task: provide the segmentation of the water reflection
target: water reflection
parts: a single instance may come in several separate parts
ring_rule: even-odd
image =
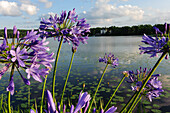
[[[112,53],[117,57],[119,58],[119,65],[116,69],[112,69],[112,67],[109,67],[105,76],[102,84],[106,84],[104,85],[108,87],[108,90],[104,89],[109,92],[110,87],[116,86],[118,81],[122,76],[122,71],[140,69],[138,68],[143,67],[152,68],[154,63],[156,62],[158,58],[149,58],[149,55],[141,55],[139,54],[138,45],[140,45],[141,44],[142,36],[110,36],[106,37],[100,36],[102,37],[90,37],[88,40],[88,44],[86,45],[81,44],[78,48],[77,52],[75,55],[74,61],[69,80],[70,84],[69,86],[77,90],[78,91],[74,91],[75,95],[81,91],[81,88],[80,88],[83,83],[86,83],[86,90],[93,92],[94,89],[97,84],[99,77],[100,77],[105,66],[105,64],[99,63],[98,60],[99,57],[103,57],[105,53]],[[72,54],[71,49],[72,45],[64,44],[62,46],[62,50],[60,55],[59,60],[56,83],[58,84],[56,88],[56,89],[59,96],[63,86],[64,81],[63,79],[67,73],[68,66],[70,61],[71,55]],[[161,73],[162,75],[161,79],[164,87],[170,87],[170,69],[169,71],[170,60],[163,60],[158,68],[155,73]],[[32,97],[30,98],[40,97],[40,93],[34,92],[37,90],[38,92],[41,91],[42,82],[40,86],[38,82],[31,81],[31,83],[32,91],[31,89]],[[54,41],[54,39],[46,39],[50,42],[49,46],[50,46],[52,52],[56,53],[58,45],[58,40]],[[2,80],[0,80],[1,93],[6,89],[8,81],[7,78],[5,81],[4,76],[10,77],[7,74],[2,77]],[[47,80],[48,84],[47,88],[51,90],[51,84],[52,72],[51,72]],[[15,82],[15,87],[18,91],[23,88],[22,87],[20,82]],[[68,91],[67,95],[70,95],[74,92]],[[125,90],[128,87],[124,83],[123,86],[126,86]],[[17,95],[16,97],[13,97],[13,99],[17,99]],[[121,91],[119,94],[122,95]],[[169,107],[170,105],[166,103]],[[17,73],[14,75],[17,76]],[[108,82],[110,83],[108,86]],[[79,85],[79,87],[76,86]],[[39,86],[38,88],[36,87]],[[169,96],[168,99],[170,98]]]

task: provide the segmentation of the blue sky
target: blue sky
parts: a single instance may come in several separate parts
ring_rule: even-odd
[[[79,19],[84,18],[86,18],[88,23],[93,27],[97,27],[122,26],[130,26],[144,24],[153,24],[151,25],[162,23],[160,24],[164,24],[164,22],[170,22],[170,0],[1,0],[0,3],[0,29],[3,29],[4,27],[11,28],[16,24],[17,28],[23,29],[38,28],[41,18],[48,18],[50,14],[51,15],[58,14],[63,10],[69,11],[75,8],[78,15],[79,15]]]

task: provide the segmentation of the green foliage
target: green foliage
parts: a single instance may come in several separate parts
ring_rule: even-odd
[[[154,30],[152,25],[148,24],[144,25],[130,26],[132,27],[128,26],[118,27],[114,26],[108,27],[109,28],[103,27],[92,28],[90,29],[91,33],[90,31],[90,36],[96,36],[100,35],[107,36],[119,36],[134,35],[143,35],[144,33],[148,35],[151,35],[155,33],[155,30]],[[160,31],[164,31],[164,24],[155,24],[154,26],[160,29]],[[104,32],[101,31],[103,30]]]

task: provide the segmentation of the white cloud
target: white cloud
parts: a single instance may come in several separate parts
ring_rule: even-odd
[[[137,21],[141,21],[143,19],[144,11],[140,8],[138,6],[126,5],[117,6],[113,4],[114,5],[110,4],[110,1],[112,0],[97,0],[95,4],[95,6],[85,13],[81,13],[80,16],[83,17],[87,18],[88,23],[92,25],[93,26],[110,26],[116,24],[114,23],[118,23],[123,20],[126,21],[126,20]]]
[[[35,15],[39,9],[35,6],[30,4],[21,4],[20,8],[23,12],[24,11],[30,15]]]
[[[51,2],[47,0],[37,0],[40,2],[45,4],[45,8],[48,8],[52,7],[52,2]]]
[[[129,1],[127,0],[119,0],[122,1]]]
[[[51,14],[54,18],[55,14],[56,13],[50,12],[47,13],[49,14],[42,14],[39,18],[38,20],[41,20],[41,18],[48,19],[49,19],[49,18]]]
[[[0,2],[0,14],[4,16],[20,16],[22,14],[19,8],[17,3],[15,2],[1,1]]]
[[[45,7],[48,8],[52,7],[52,2],[47,2],[46,4],[45,2]]]
[[[21,3],[22,1],[22,4],[18,4],[15,2],[1,1],[0,2],[0,15],[7,16],[21,16],[23,11],[30,15],[35,15],[39,9],[34,5],[30,4],[30,1],[29,0],[25,0],[24,2],[24,0],[20,0]]]
[[[26,4],[30,4],[32,2],[29,0],[19,0],[20,2]]]

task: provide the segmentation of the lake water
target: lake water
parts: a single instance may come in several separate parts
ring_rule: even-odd
[[[93,94],[105,66],[105,64],[97,62],[99,57],[103,57],[105,53],[111,53],[115,55],[119,60],[119,66],[114,69],[110,66],[107,70],[101,85],[102,86],[99,90],[96,101],[102,100],[106,103],[106,102],[113,92],[118,83],[123,76],[121,71],[126,71],[139,69],[140,67],[145,68],[152,68],[154,64],[155,64],[159,57],[155,58],[149,58],[149,55],[140,55],[139,45],[142,45],[141,41],[143,36],[101,36],[99,37],[90,37],[88,40],[88,44],[83,45],[83,44],[80,45],[75,55],[69,80],[67,87],[66,92],[65,100],[67,100],[69,96],[72,103],[74,103],[79,94],[82,89],[83,82],[86,85],[85,90],[92,94]],[[161,111],[165,112],[170,111],[170,94],[169,96],[170,90],[170,60],[163,60],[158,68],[155,72],[163,75],[160,78],[163,84],[163,88],[165,91],[161,97],[162,98],[154,99],[152,103],[147,102],[147,99],[143,99],[143,104],[147,107],[145,107],[148,112],[161,112]],[[35,98],[39,101],[41,94],[41,90],[43,83],[38,83],[31,79],[31,85],[30,89],[31,93],[31,97],[30,98],[28,94],[29,90],[29,87],[24,85],[18,76],[16,81],[15,79],[15,93],[11,100],[13,100],[12,104],[15,105],[22,103],[21,106],[23,108],[27,106],[26,104],[28,99],[27,98],[31,99],[31,106],[33,103]],[[56,97],[57,101],[59,101],[64,82],[65,76],[66,76],[72,52],[71,51],[72,46],[65,43],[62,47],[61,53],[59,59],[57,75],[56,82],[57,82],[56,91]],[[126,79],[120,88],[115,97],[111,103],[111,105],[117,106],[119,111],[124,104],[123,103],[127,102],[132,94],[133,94],[130,88],[130,84],[126,84]],[[9,76],[8,72],[0,81],[0,93],[4,92],[8,84],[7,80]],[[58,41],[54,41],[53,39],[48,39],[50,42],[49,46],[50,46],[52,52],[56,53],[58,45]],[[52,78],[52,71],[48,77],[47,84],[47,89],[51,90]]]

